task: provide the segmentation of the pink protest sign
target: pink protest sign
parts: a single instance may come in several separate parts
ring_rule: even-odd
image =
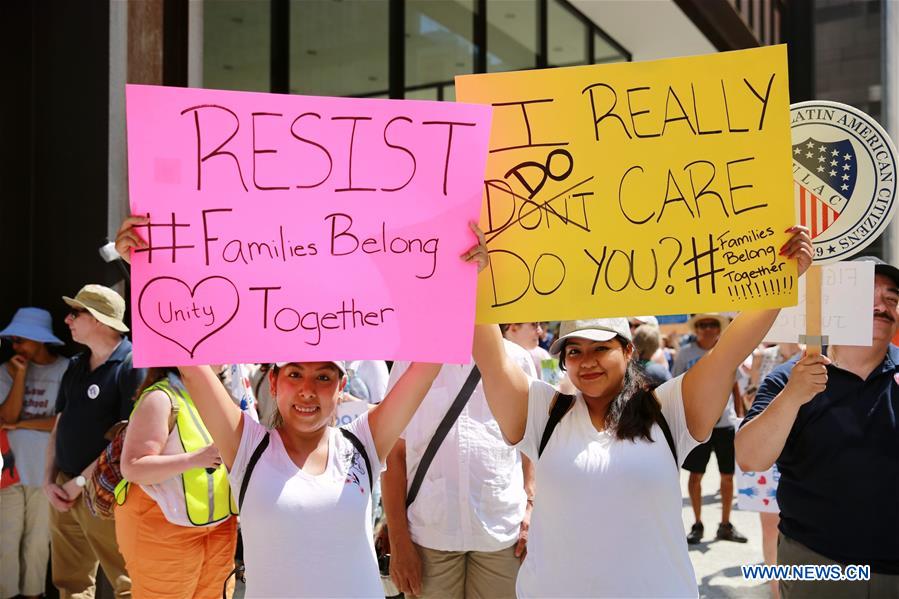
[[[135,362],[138,366],[352,359],[385,359],[459,363],[470,360],[477,269],[458,257],[476,241],[467,224],[479,216],[490,123],[491,107],[451,103],[315,97],[132,85],[127,86],[127,108],[130,201],[133,214],[149,215],[150,223],[137,229],[150,247],[133,252],[131,300]]]

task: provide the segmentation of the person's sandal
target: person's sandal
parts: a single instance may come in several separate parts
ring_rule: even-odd
[[[699,522],[694,524],[691,528],[690,532],[687,536],[687,544],[697,544],[700,542],[704,532],[704,528],[703,523]]]
[[[716,535],[716,539],[741,543],[745,543],[749,540],[737,531],[732,524],[732,523],[720,523]]]

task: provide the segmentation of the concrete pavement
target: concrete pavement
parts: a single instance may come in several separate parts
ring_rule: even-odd
[[[743,579],[739,566],[763,563],[761,532],[761,527],[758,513],[732,510],[731,521],[738,531],[748,538],[747,544],[715,540],[715,534],[721,519],[721,501],[719,493],[720,477],[716,461],[713,455],[702,481],[702,519],[706,534],[699,544],[689,546],[689,554],[695,570],[701,598],[769,598],[770,594],[767,582],[748,581]],[[688,472],[681,470],[684,532],[685,536],[694,522],[694,517],[687,492]]]

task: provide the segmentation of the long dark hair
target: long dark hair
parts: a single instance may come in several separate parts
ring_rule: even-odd
[[[651,390],[650,384],[633,358],[627,364],[620,391],[610,403],[605,418],[605,425],[608,430],[613,432],[619,440],[634,440],[640,438],[652,442],[651,427],[658,421],[661,414],[661,407]],[[560,368],[565,371],[565,359],[567,341],[562,344],[560,355]],[[619,336],[615,338],[625,350],[629,344],[627,340]]]
[[[134,396],[133,401],[137,401],[147,389],[154,384],[167,377],[169,373],[178,373],[177,367],[152,367],[148,369],[145,377]]]

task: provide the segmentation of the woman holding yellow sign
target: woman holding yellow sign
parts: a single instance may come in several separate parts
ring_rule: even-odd
[[[697,584],[682,533],[679,465],[692,448],[708,438],[725,405],[732,387],[732,378],[720,374],[734,371],[762,340],[780,310],[743,312],[723,333],[717,346],[686,373],[649,392],[632,359],[633,348],[627,319],[619,318],[564,322],[551,350],[578,391],[575,396],[561,395],[545,382],[530,380],[505,357],[499,328],[493,324],[476,326],[473,355],[482,374],[487,400],[506,440],[517,447],[535,463],[540,487],[531,522],[527,556],[519,573],[516,588],[518,597],[550,597],[697,596]],[[800,276],[812,261],[812,247],[807,228],[796,226],[786,231],[793,234],[779,253],[797,260]],[[478,230],[480,244],[463,256],[484,266],[488,259],[484,235]]]

